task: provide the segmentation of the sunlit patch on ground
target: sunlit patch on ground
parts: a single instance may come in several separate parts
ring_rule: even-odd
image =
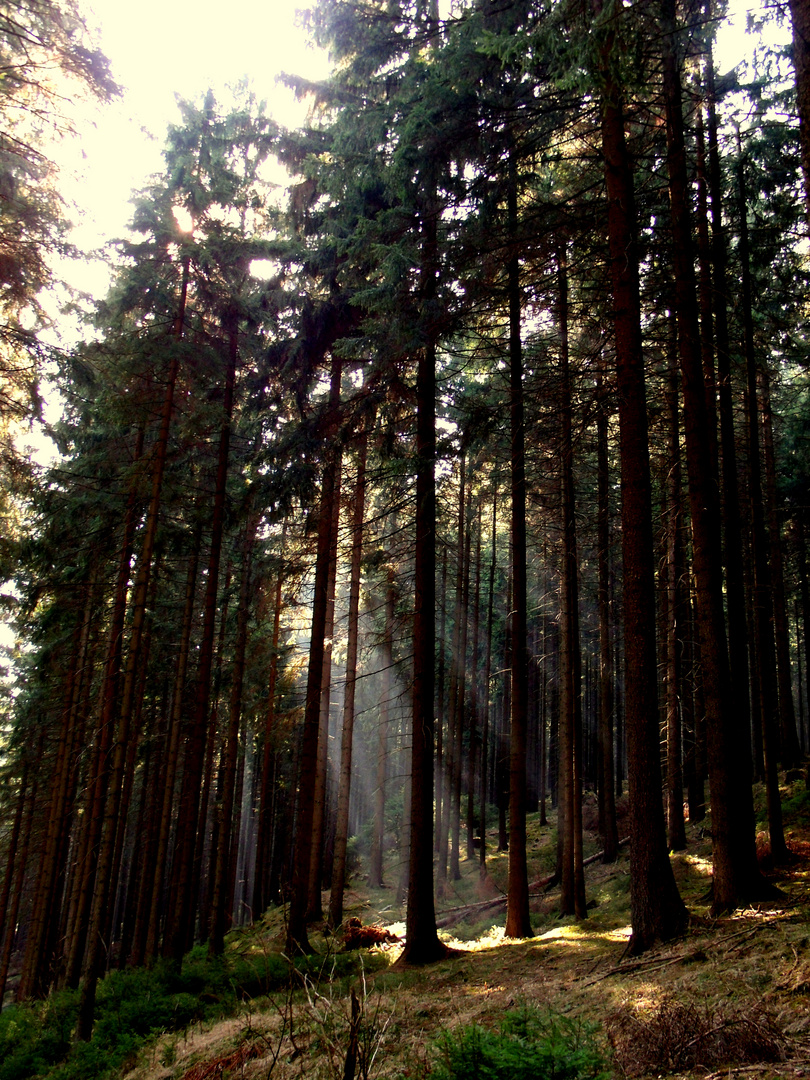
[[[511,940],[505,938],[505,928],[501,925],[493,925],[475,939],[460,939],[440,931],[440,938],[450,947],[461,951],[472,952],[495,948],[504,944],[510,944]]]
[[[710,875],[712,871],[712,862],[710,857],[705,857],[684,853],[678,853],[673,859],[692,868],[699,873],[703,874]]]

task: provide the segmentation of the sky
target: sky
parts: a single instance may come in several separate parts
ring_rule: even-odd
[[[131,212],[129,196],[162,166],[161,151],[167,126],[179,119],[175,96],[197,99],[210,87],[216,92],[248,75],[257,96],[267,101],[268,111],[283,123],[301,123],[305,116],[305,106],[295,102],[291,93],[276,82],[281,70],[315,79],[328,72],[327,54],[308,45],[304,31],[296,23],[296,0],[142,0],[124,4],[119,0],[85,0],[82,6],[100,48],[109,59],[114,79],[124,88],[120,100],[86,110],[80,122],[81,136],[61,148],[66,195],[79,204],[70,216],[76,225],[73,240],[87,250],[123,233]]]
[[[161,150],[167,125],[177,121],[176,95],[197,99],[211,86],[215,91],[248,75],[258,96],[267,100],[269,111],[281,122],[292,126],[305,120],[305,105],[294,103],[291,93],[275,81],[280,70],[315,79],[328,73],[328,56],[309,44],[296,16],[296,7],[306,6],[306,0],[138,0],[134,4],[113,0],[84,0],[83,7],[101,48],[110,61],[113,75],[125,90],[120,100],[92,111],[81,122],[82,137],[63,147],[65,192],[77,205],[71,216],[76,225],[72,239],[82,250],[91,250],[124,233],[131,213],[130,196],[161,168]],[[746,12],[757,0],[731,0],[735,26],[721,35],[719,66],[724,71],[734,65],[751,45],[744,32]],[[78,286],[97,296],[105,292],[106,271],[86,265],[76,269]]]

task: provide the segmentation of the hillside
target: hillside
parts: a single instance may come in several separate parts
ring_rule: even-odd
[[[350,1037],[352,988],[359,1001],[357,1076],[375,1077],[421,1076],[436,1059],[436,1038],[474,1023],[493,1030],[508,1011],[529,1005],[596,1026],[595,1038],[615,1075],[731,1075],[793,1077],[810,1075],[810,800],[802,782],[783,787],[788,842],[796,862],[772,872],[786,899],[775,906],[758,905],[717,921],[708,919],[707,891],[710,865],[709,821],[688,828],[688,851],[673,856],[680,889],[694,918],[687,936],[632,960],[623,956],[629,933],[628,860],[626,848],[615,866],[589,865],[587,872],[590,919],[580,924],[556,916],[556,893],[536,887],[532,901],[535,938],[507,943],[502,936],[503,913],[479,907],[505,884],[505,855],[490,857],[488,880],[480,882],[477,866],[463,861],[463,876],[439,908],[440,913],[471,906],[467,917],[443,933],[455,954],[444,962],[421,970],[398,965],[399,947],[391,943],[364,953],[358,973],[327,979],[328,972],[346,970],[335,944],[320,940],[325,956],[321,980],[295,978],[297,988],[252,998],[236,1017],[193,1024],[181,1033],[163,1036],[143,1053],[127,1080],[202,1080],[219,1077],[343,1077]],[[347,898],[347,914],[398,931],[393,891],[366,892],[358,882]],[[283,927],[274,915],[256,929],[231,935],[229,955],[260,958],[276,950]],[[543,829],[531,818],[532,869],[541,881],[553,859],[553,823]],[[590,833],[588,855],[597,848]]]

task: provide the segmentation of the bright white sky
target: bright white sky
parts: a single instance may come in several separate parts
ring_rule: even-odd
[[[180,0],[138,0],[133,4],[114,0],[84,0],[89,26],[96,28],[98,44],[110,61],[113,76],[124,89],[123,98],[94,111],[93,121],[82,125],[82,135],[73,149],[64,148],[72,157],[70,170],[78,182],[74,197],[85,214],[74,241],[89,248],[123,233],[131,212],[129,196],[162,166],[161,151],[167,126],[179,119],[174,96],[196,99],[210,87],[217,93],[248,75],[258,97],[266,99],[269,111],[283,123],[298,124],[305,118],[305,109],[275,78],[283,70],[311,78],[321,78],[328,69],[326,54],[308,45],[303,31],[296,26],[296,8],[307,4],[302,0]]]

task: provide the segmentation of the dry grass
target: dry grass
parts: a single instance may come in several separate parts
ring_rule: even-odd
[[[669,999],[652,1011],[624,1006],[606,1018],[605,1026],[616,1064],[625,1076],[632,1077],[745,1064],[783,1061],[785,1038],[773,1016],[761,1006],[753,1005],[743,1010],[725,1006],[715,1010],[707,1006],[701,1008]]]
[[[458,951],[454,957],[427,968],[411,969],[396,963],[402,949],[394,944],[375,952],[379,968],[355,985],[364,1005],[363,1026],[369,1078],[416,1077],[429,1059],[431,1042],[444,1030],[473,1023],[494,1027],[507,1009],[527,1001],[597,1023],[605,1034],[604,1046],[618,1076],[758,1074],[767,1079],[810,1077],[810,822],[805,801],[796,815],[786,817],[789,845],[798,857],[794,864],[776,873],[775,881],[788,897],[780,906],[755,906],[716,921],[707,918],[711,851],[707,825],[689,827],[689,848],[672,859],[680,890],[695,918],[685,937],[630,960],[624,956],[629,934],[629,867],[626,849],[613,867],[595,863],[586,869],[587,897],[595,904],[582,924],[559,916],[559,893],[537,890],[531,901],[536,937],[515,943],[503,938],[504,913],[477,909],[442,935]],[[348,984],[334,984],[254,1002],[236,1030],[233,1021],[175,1043],[175,1062],[158,1047],[130,1080],[199,1080],[190,1068],[221,1060],[224,1071],[198,1075],[319,1079],[341,1076],[350,1020]],[[441,910],[489,901],[505,883],[506,855],[490,857],[488,879],[480,881],[478,863],[462,861],[462,881],[450,883]],[[368,893],[359,886],[347,898],[346,915],[384,924],[396,935],[404,932],[393,889]],[[532,881],[545,877],[554,833],[531,820]],[[243,1044],[266,1046],[266,1055],[238,1063],[233,1056]],[[272,916],[266,923],[262,948],[277,930]],[[590,836],[586,855],[597,849],[596,839]],[[796,797],[800,784],[784,793]]]

